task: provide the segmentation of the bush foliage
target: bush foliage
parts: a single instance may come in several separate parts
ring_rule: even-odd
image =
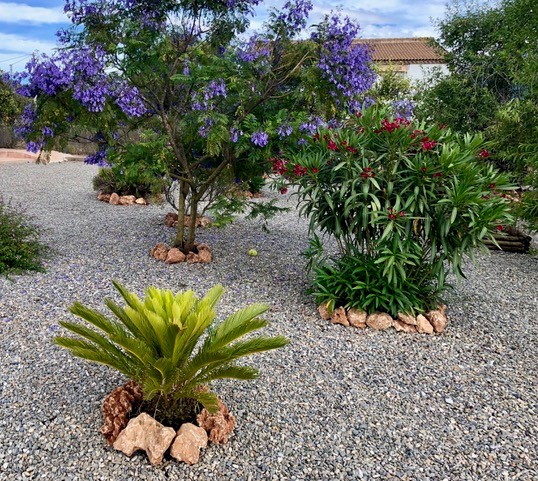
[[[19,208],[14,207],[10,202],[5,203],[0,197],[0,274],[19,273],[26,270],[43,271],[42,260],[47,248],[39,241],[39,232],[37,227],[33,225],[27,215]]]
[[[342,128],[320,129],[304,149],[279,162],[280,172],[297,182],[301,213],[310,219],[312,244],[309,255],[314,274],[312,289],[318,301],[371,311],[382,310],[394,315],[398,312],[420,312],[436,306],[440,295],[446,287],[447,265],[459,276],[463,276],[462,263],[464,256],[472,256],[473,250],[510,220],[504,191],[511,189],[505,176],[482,164],[481,157],[488,156],[481,136],[459,135],[437,126],[427,126],[392,116],[387,108],[373,107],[351,119]],[[325,255],[317,233],[326,235],[336,240],[338,247],[338,256]]]

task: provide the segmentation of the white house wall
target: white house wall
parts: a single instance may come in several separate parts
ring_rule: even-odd
[[[432,70],[436,69],[440,69],[443,74],[448,74],[449,72],[447,66],[444,64],[410,64],[407,69],[407,76],[413,83],[421,80],[425,78]]]

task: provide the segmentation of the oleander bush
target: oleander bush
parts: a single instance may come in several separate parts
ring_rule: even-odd
[[[40,236],[38,228],[33,224],[31,219],[19,208],[15,206],[10,202],[5,202],[0,196],[0,274],[7,275],[11,273],[16,274],[26,270],[39,271],[43,271],[43,266],[42,261],[47,249],[45,245],[40,242]]]
[[[262,336],[244,338],[245,336],[266,326],[268,322],[259,318],[269,307],[262,304],[253,304],[236,312],[220,323],[215,323],[215,307],[224,291],[221,285],[215,286],[200,300],[192,290],[174,294],[170,291],[153,287],[147,288],[144,300],[115,281],[114,285],[127,304],[124,308],[108,299],[104,302],[116,318],[109,319],[99,312],[75,302],[70,311],[87,323],[60,321],[61,325],[78,337],[58,336],[55,343],[70,350],[73,355],[94,362],[110,366],[141,385],[144,397],[143,410],[149,412],[159,421],[174,426],[191,420],[202,405],[211,412],[217,411],[217,395],[208,388],[212,380],[227,378],[247,380],[256,378],[260,372],[252,366],[238,365],[236,361],[245,356],[282,347],[288,343],[287,339],[281,336],[272,337]]]
[[[422,312],[438,305],[443,292],[447,287],[446,276],[451,269],[460,279],[464,274],[462,269],[464,256],[473,257],[474,250],[483,246],[483,239],[490,238],[510,220],[505,192],[511,188],[506,177],[480,161],[488,154],[481,135],[459,135],[448,129],[433,125],[429,126],[394,116],[389,108],[374,106],[351,118],[341,128],[321,128],[304,148],[276,161],[274,170],[297,184],[300,212],[310,220],[311,247],[307,253],[313,276],[311,289],[319,303],[328,302],[330,307],[340,306],[360,308],[369,312],[380,310],[395,315],[399,312]],[[317,235],[324,235],[334,239],[338,247],[337,255],[328,255]]]

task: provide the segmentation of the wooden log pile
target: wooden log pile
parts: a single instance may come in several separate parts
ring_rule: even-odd
[[[489,250],[496,251],[500,250],[508,252],[527,253],[529,250],[531,242],[531,237],[516,230],[511,230],[506,233],[502,233],[494,234],[494,237],[498,245],[498,246],[489,240],[485,240],[484,243],[488,248]]]

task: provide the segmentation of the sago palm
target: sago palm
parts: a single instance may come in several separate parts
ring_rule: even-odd
[[[229,378],[247,380],[256,378],[260,371],[250,366],[242,366],[235,363],[238,359],[249,355],[282,347],[289,342],[283,336],[271,337],[261,336],[242,339],[245,335],[267,326],[267,321],[258,317],[267,310],[268,306],[261,304],[254,304],[238,311],[220,323],[214,325],[215,315],[214,308],[225,289],[220,285],[215,286],[200,300],[191,289],[174,295],[171,291],[150,287],[145,292],[145,299],[141,299],[118,283],[112,282],[128,305],[121,307],[109,299],[105,300],[106,305],[114,315],[115,319],[109,319],[99,312],[75,302],[70,309],[72,313],[89,323],[91,327],[77,322],[61,321],[63,327],[76,334],[77,338],[61,336],[55,338],[55,343],[70,350],[73,355],[90,361],[107,365],[119,371],[140,384],[144,394],[144,402],[164,420],[177,420],[193,414],[193,409],[198,403],[213,413],[217,408],[217,396],[207,388],[214,379]],[[199,339],[207,331],[205,339]]]

